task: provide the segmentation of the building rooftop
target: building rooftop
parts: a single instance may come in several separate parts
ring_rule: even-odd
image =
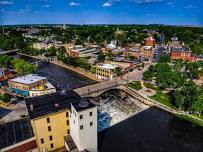
[[[29,118],[26,118],[18,120],[3,124],[0,125],[0,149],[10,146],[17,143],[21,142],[30,138],[34,137],[33,131],[30,123],[30,119]]]
[[[26,104],[30,118],[32,119],[46,115],[60,111],[71,107],[71,103],[78,102],[79,102],[81,98],[78,94],[71,90],[67,90],[66,92],[62,93],[60,93],[58,92],[44,95],[25,99],[26,103]]]
[[[98,66],[105,69],[109,69],[112,70],[116,68],[116,67],[120,67],[118,65],[114,64],[104,64],[100,66]]]
[[[35,87],[30,90],[32,91],[41,91],[50,90],[56,88],[49,82],[45,83],[45,84],[38,87]]]
[[[89,99],[85,98],[82,99],[78,102],[72,103],[72,104],[76,111],[79,111],[77,112],[81,111],[91,108],[95,107],[96,105],[91,102],[90,101]]]
[[[24,84],[31,84],[42,80],[46,80],[47,78],[46,77],[42,77],[34,74],[30,74],[30,75],[23,76],[12,79],[9,81],[16,82]]]
[[[152,46],[143,46],[144,50],[148,50],[152,49]]]

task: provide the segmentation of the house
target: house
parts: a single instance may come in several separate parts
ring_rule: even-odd
[[[146,46],[150,46],[153,47],[155,45],[156,41],[151,35],[150,37],[145,39],[145,44]]]
[[[183,49],[175,49],[171,51],[170,56],[171,59],[174,60],[180,59],[184,61],[197,62],[198,58],[195,56],[193,56],[191,51],[187,51]]]
[[[9,70],[5,68],[1,67],[0,70],[0,83],[2,83],[7,80],[14,77],[13,73]]]

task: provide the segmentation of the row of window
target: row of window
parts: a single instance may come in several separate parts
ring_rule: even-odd
[[[49,138],[50,141],[54,140],[53,139],[52,135],[50,135]],[[41,138],[41,144],[45,144],[43,143],[45,142],[43,138]]]
[[[80,130],[84,129],[84,126],[82,125],[80,125]],[[90,122],[90,126],[93,126],[93,122]]]
[[[102,76],[108,78],[109,78],[109,75],[98,73],[96,73],[97,75]]]
[[[76,112],[73,111],[75,110],[72,110],[72,113],[76,115],[74,116],[77,117]],[[93,112],[89,112],[89,116],[93,116]],[[79,119],[83,119],[83,115],[78,116],[81,118]],[[71,115],[70,116],[71,118]]]
[[[50,118],[48,116],[47,121],[47,123],[50,123]],[[66,117],[69,117],[69,115],[67,111],[66,113]]]
[[[89,116],[93,116],[93,113],[91,112],[90,111]],[[80,119],[83,119],[83,115],[80,115]]]
[[[109,70],[97,68],[97,71],[105,72],[109,73]]]

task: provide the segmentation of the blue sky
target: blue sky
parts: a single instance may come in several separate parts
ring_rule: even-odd
[[[203,26],[203,0],[0,0],[0,23],[5,25],[10,24],[41,24],[45,23],[48,24],[65,24],[63,23],[70,24],[131,24],[160,24],[183,25],[199,25]]]

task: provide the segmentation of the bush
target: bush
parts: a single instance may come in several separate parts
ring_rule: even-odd
[[[1,96],[2,101],[6,102],[10,102],[11,98],[11,95],[7,93],[6,93],[2,95]]]
[[[149,83],[147,83],[147,82],[143,84],[144,86],[150,89],[157,90],[157,89],[153,84]]]
[[[128,86],[136,90],[138,90],[142,89],[142,87],[140,81],[134,81],[130,83],[129,82]]]
[[[92,74],[93,72],[93,74],[96,73],[96,67],[94,67],[92,66],[90,70]]]

